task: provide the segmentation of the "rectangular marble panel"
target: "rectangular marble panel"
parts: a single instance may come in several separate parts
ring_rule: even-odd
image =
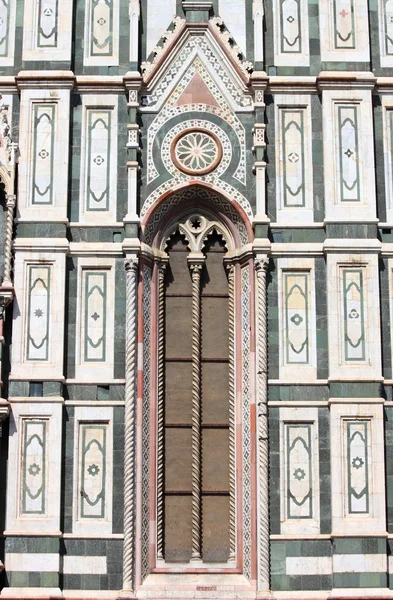
[[[106,329],[107,313],[107,272],[103,271],[85,271],[84,274],[85,287],[84,292],[84,320],[82,332],[84,339],[84,362],[105,362],[106,358],[106,337],[107,333]]]
[[[58,0],[39,0],[37,15],[37,48],[54,48],[57,46],[58,34]]]
[[[308,2],[305,0],[275,0],[273,3],[273,8],[275,28],[275,64],[281,66],[305,66],[309,65],[309,44],[308,21]]]
[[[46,460],[47,428],[48,420],[32,419],[25,418],[22,422],[23,434],[22,432],[21,479],[21,500],[20,515],[46,515]]]
[[[361,201],[359,157],[358,126],[358,105],[336,104],[337,115],[338,137],[339,169],[339,180],[340,192],[339,197],[341,202],[350,201]]]
[[[341,268],[342,284],[343,310],[343,322],[344,330],[343,335],[344,357],[345,361],[364,361],[366,358],[365,350],[366,346],[365,333],[364,283],[364,269],[351,269]]]
[[[284,296],[283,301],[285,330],[286,334],[285,339],[285,347],[284,351],[286,364],[309,364],[310,360],[310,339],[311,330],[309,321],[310,315],[310,299],[309,295],[310,283],[310,273],[304,272],[295,272],[283,271],[283,277],[284,281],[283,290]]]
[[[84,519],[88,518],[99,519],[105,518],[106,473],[107,435],[108,424],[80,424],[80,438],[79,447],[80,453],[79,460],[80,468],[79,491],[78,496],[80,499],[80,518]]]
[[[53,177],[54,155],[55,127],[55,122],[56,104],[33,104],[33,155],[32,188],[31,192],[33,205],[42,204],[52,204],[53,200]]]
[[[368,439],[369,421],[346,421],[347,448],[347,490],[348,514],[369,514],[369,472]]]
[[[309,519],[313,517],[313,484],[312,461],[311,432],[312,424],[285,424],[286,452],[286,477],[285,486],[287,498],[286,505],[287,509],[286,519]]]
[[[111,122],[112,110],[104,110],[88,109],[87,114],[88,123],[87,130],[88,137],[87,154],[86,158],[87,162],[87,188],[86,211],[107,211],[109,207],[110,160],[111,146],[110,131],[111,133]]]
[[[47,361],[49,353],[50,332],[51,320],[50,307],[51,281],[51,266],[45,266],[29,265],[28,270],[28,303],[26,341],[26,359],[30,361]]]
[[[119,28],[119,0],[86,0],[86,4],[85,13],[86,17],[85,24],[85,65],[114,65],[118,64]]]

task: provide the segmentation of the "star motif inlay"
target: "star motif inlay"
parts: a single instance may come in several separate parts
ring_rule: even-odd
[[[288,161],[292,163],[295,163],[299,161],[299,155],[297,153],[293,152],[291,152],[288,156]]]
[[[306,475],[304,470],[300,468],[298,468],[294,471],[293,476],[299,481],[300,481],[304,479]]]
[[[93,464],[89,466],[87,470],[89,474],[93,476],[93,477],[97,475],[100,471],[100,468],[95,464]]]
[[[34,314],[37,318],[41,318],[43,315],[43,311],[40,309],[36,309],[34,313]]]
[[[346,152],[344,153],[349,159],[354,153],[348,148]]]
[[[35,463],[34,463],[29,466],[28,470],[30,474],[30,475],[35,476],[39,474],[41,470],[41,467]]]
[[[361,457],[357,457],[352,460],[352,466],[357,469],[360,469],[362,466],[363,468],[364,463],[363,459]]]
[[[91,318],[95,321],[97,321],[100,317],[101,316],[96,313],[98,312],[95,312],[92,316],[91,314]]]
[[[298,314],[296,314],[292,316],[290,320],[296,325],[300,325],[303,321],[303,318]]]

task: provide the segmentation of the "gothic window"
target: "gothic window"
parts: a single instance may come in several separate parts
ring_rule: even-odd
[[[157,526],[157,558],[168,563],[225,563],[234,558],[234,515],[234,424],[233,371],[229,348],[231,313],[230,290],[233,280],[227,271],[224,259],[227,249],[223,236],[215,227],[203,233],[208,223],[204,217],[190,217],[185,226],[191,233],[186,236],[184,226],[175,227],[166,244],[167,262],[160,289],[161,321],[159,308],[159,334],[163,341],[158,367]],[[198,252],[190,246],[189,236],[201,239]]]

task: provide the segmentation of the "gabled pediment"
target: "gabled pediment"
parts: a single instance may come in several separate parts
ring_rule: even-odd
[[[200,64],[209,75],[211,80],[215,81],[221,93],[226,99],[232,110],[243,110],[252,107],[249,84],[252,64],[244,59],[240,50],[235,44],[230,34],[225,28],[221,19],[216,17],[204,24],[192,24],[177,16],[173,22],[172,27],[164,36],[161,41],[161,45],[156,47],[150,56],[150,60],[142,64],[142,73],[147,99],[146,104],[149,109],[159,110],[192,65]],[[205,104],[218,103],[218,98],[214,97],[208,85],[206,90],[202,82],[203,77],[196,77],[187,84],[192,86],[193,97],[202,95],[209,102],[201,102]],[[182,103],[186,101],[186,90],[184,90]]]

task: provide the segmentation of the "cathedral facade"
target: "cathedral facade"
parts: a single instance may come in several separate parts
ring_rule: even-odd
[[[5,0],[0,0],[0,560],[0,598],[27,598],[175,600],[393,598],[393,47],[393,0],[383,0]]]

